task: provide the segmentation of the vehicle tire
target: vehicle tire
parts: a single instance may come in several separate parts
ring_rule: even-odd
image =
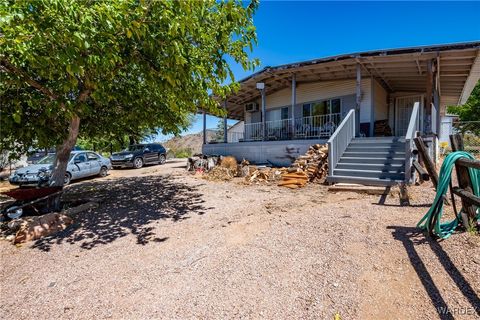
[[[64,181],[64,185],[68,185],[71,181],[71,174],[67,172],[65,175]]]
[[[138,169],[143,167],[144,163],[143,159],[140,157],[138,157],[133,160],[133,162],[134,168]]]
[[[106,177],[108,173],[108,168],[104,166],[102,166],[100,170],[99,175],[101,177]]]
[[[164,164],[166,161],[166,156],[164,154],[160,154],[159,157],[159,164]]]

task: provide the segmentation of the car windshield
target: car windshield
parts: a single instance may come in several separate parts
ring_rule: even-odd
[[[55,154],[50,154],[48,155],[37,162],[37,164],[53,164],[55,160]],[[69,161],[71,160],[74,155],[75,154],[70,154]]]
[[[143,145],[131,145],[131,147],[130,145],[126,151],[140,151],[144,149],[146,147]]]

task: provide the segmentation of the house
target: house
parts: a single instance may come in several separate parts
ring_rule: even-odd
[[[239,159],[245,158],[255,163],[269,163],[275,165],[287,165],[294,159],[305,152],[310,145],[317,143],[329,143],[329,182],[353,182],[376,185],[389,185],[412,180],[413,139],[418,133],[427,139],[433,156],[437,154],[441,117],[446,111],[446,106],[465,103],[480,76],[480,42],[462,43],[384,50],[347,54],[266,68],[240,81],[240,90],[229,97],[222,103],[227,112],[226,118],[244,121],[244,129],[238,139],[225,143],[207,144],[205,140],[202,150],[205,154],[232,155]]]
[[[230,143],[243,141],[244,137],[244,129],[245,131],[244,121],[238,121],[230,127],[228,128],[227,135],[227,142]]]

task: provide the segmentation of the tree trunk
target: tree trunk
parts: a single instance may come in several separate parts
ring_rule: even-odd
[[[67,167],[69,158],[72,150],[76,143],[79,131],[80,118],[76,114],[71,120],[69,125],[67,138],[63,142],[62,144],[56,147],[56,156],[54,164],[54,168],[50,178],[50,186],[63,186]]]

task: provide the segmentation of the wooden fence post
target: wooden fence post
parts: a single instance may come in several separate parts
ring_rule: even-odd
[[[414,140],[416,146],[420,156],[423,160],[426,168],[434,186],[436,190],[437,189],[438,183],[438,174],[435,168],[435,166],[432,160],[428,154],[428,152],[424,142],[422,138],[417,136]]]
[[[470,177],[468,167],[458,164],[458,160],[455,164],[455,169],[457,174],[458,184],[460,188],[468,192],[473,194],[473,190]],[[471,221],[474,221],[476,214],[476,209],[474,205],[464,197],[461,197],[463,211],[462,218],[464,226],[467,227],[469,226]],[[450,139],[451,143],[452,151],[463,151],[464,146],[462,137],[459,133],[454,135],[450,135]]]

